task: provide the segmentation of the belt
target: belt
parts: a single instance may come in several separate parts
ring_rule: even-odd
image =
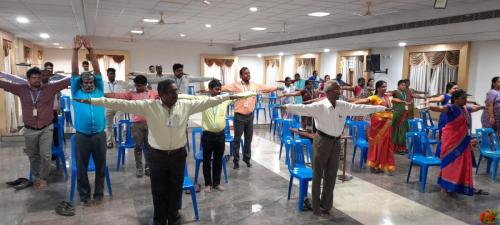
[[[225,133],[224,128],[222,131],[218,132],[203,131],[203,134],[206,135],[212,135],[214,136],[225,135]]]
[[[317,130],[317,133],[321,135],[322,136],[326,137],[330,139],[338,140],[342,137],[338,136],[332,136],[325,133],[319,130]]]
[[[150,149],[154,151],[156,153],[166,155],[173,155],[179,153],[183,151],[185,151],[185,147],[177,148],[179,149],[169,150],[161,150],[150,147]]]
[[[247,116],[252,116],[253,114],[253,112],[252,112],[248,114],[235,113],[235,115],[245,116],[249,117]]]
[[[51,124],[47,125],[46,125],[40,128],[37,128],[26,125],[24,125],[24,127],[32,130],[42,130],[49,126]]]

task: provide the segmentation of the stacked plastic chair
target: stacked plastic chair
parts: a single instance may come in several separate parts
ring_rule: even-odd
[[[304,147],[306,148],[309,155],[312,155],[312,146],[309,140],[305,139],[298,139],[293,141],[294,145],[292,149],[293,153],[292,159],[290,163],[288,163],[288,169],[290,173],[290,177],[288,193],[288,201],[290,197],[293,184],[293,179],[295,178],[299,180],[299,187],[298,196],[299,194],[298,203],[298,210],[303,212],[303,200],[307,197],[308,189],[308,185],[311,180],[312,182],[313,171],[311,167],[306,166],[303,148]]]
[[[201,144],[202,132],[202,128],[198,127],[192,129],[192,143],[193,157],[195,161],[195,171],[194,184],[198,183],[199,172],[201,164],[203,161],[203,149]],[[225,183],[228,183],[227,168],[227,164],[226,157],[222,156],[222,166],[224,175]],[[197,151],[197,145],[196,136],[199,135],[200,141],[199,147],[199,151]],[[212,161],[213,163],[213,158]]]
[[[421,192],[425,193],[427,176],[428,168],[431,166],[441,166],[441,160],[437,157],[433,155],[427,134],[428,133],[422,132],[407,132],[406,137],[407,144],[409,152],[408,153],[408,157],[410,161],[409,169],[406,181],[408,184],[411,171],[413,166],[416,165],[420,167],[420,171],[419,180],[421,184]]]
[[[480,128],[476,130],[479,150],[480,155],[477,162],[476,175],[478,172],[480,163],[483,157],[487,159],[487,163],[486,172],[488,175],[490,172],[492,181],[495,182],[497,173],[498,166],[500,159],[500,146],[498,142],[498,138],[495,131],[490,128]],[[493,166],[493,168],[490,167]],[[490,170],[493,169],[493,171]]]

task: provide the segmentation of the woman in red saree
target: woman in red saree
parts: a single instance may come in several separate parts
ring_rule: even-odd
[[[447,113],[447,122],[442,131],[442,146],[440,155],[441,161],[441,170],[439,176],[438,183],[444,192],[451,194],[460,193],[466,195],[474,195],[472,167],[472,154],[471,139],[469,131],[471,124],[471,113],[482,109],[485,107],[476,105],[472,106],[466,106],[467,100],[467,93],[463,90],[457,90],[452,95],[451,104],[444,106],[430,106],[429,109],[433,111]]]
[[[379,112],[372,115],[371,120],[371,124],[368,136],[369,147],[367,161],[367,165],[371,170],[373,172],[382,172],[390,173],[395,170],[394,152],[395,146],[392,142],[392,123],[393,113],[385,111],[386,112]],[[390,107],[390,102],[389,97],[385,95],[387,88],[387,82],[380,80],[376,84],[375,94],[367,98],[354,101],[358,104],[365,104],[380,105]]]

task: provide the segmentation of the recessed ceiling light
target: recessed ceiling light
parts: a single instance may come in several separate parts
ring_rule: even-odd
[[[187,35],[180,33],[182,34],[179,34],[180,37],[185,37]]]
[[[445,9],[447,4],[447,0],[435,0],[434,8],[437,9]]]
[[[29,19],[25,17],[20,16],[16,18],[16,20],[18,23],[25,24],[30,22],[30,21]]]
[[[325,48],[324,51],[325,52],[330,52],[330,49],[329,48]]]
[[[267,29],[268,28],[262,27],[252,27],[251,30],[258,31],[263,31]]]
[[[285,54],[283,52],[279,52],[279,56],[283,56]]]
[[[134,34],[143,34],[143,31],[141,30],[131,30],[130,32]]]
[[[322,17],[330,15],[330,13],[326,12],[312,12],[314,13],[309,13],[308,16],[317,17]]]
[[[54,46],[59,46],[61,44],[57,43],[53,43]]]
[[[40,33],[39,36],[44,39],[46,39],[50,38],[50,35],[46,33]]]
[[[205,24],[206,29],[207,28],[211,28],[213,26],[210,24]]]
[[[260,58],[262,57],[262,54],[257,54],[257,57]]]
[[[407,43],[405,42],[400,42],[397,44],[401,47],[403,47],[407,45]]]
[[[256,7],[251,7],[250,6],[249,11],[253,12],[257,12],[258,10],[258,8]]]
[[[207,5],[210,5],[211,3],[211,2],[207,0],[203,0],[202,2]]]
[[[160,21],[158,19],[146,18],[145,19],[144,17],[143,22],[153,23],[157,23]]]
[[[65,47],[60,46],[57,48],[62,49]]]

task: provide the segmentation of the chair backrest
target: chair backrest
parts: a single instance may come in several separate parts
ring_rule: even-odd
[[[421,110],[420,112],[420,116],[423,122],[422,124],[424,128],[431,127],[435,126],[434,125],[434,121],[433,123],[429,110]]]
[[[76,170],[77,167],[76,162],[76,153],[75,155],[76,150],[75,139],[75,135],[72,135],[70,139],[71,147],[71,154],[72,166],[72,170]],[[90,153],[89,163],[88,167],[88,171],[95,171],[95,166],[92,154]]]
[[[194,86],[188,86],[188,94],[190,95],[194,95],[195,94],[194,91]]]
[[[311,158],[312,154],[312,146],[310,141],[306,139],[296,139],[292,141],[293,145],[292,151],[290,153],[293,151],[293,158],[291,158],[291,162],[289,164],[289,169],[292,169],[296,167],[305,167],[305,163],[304,146],[306,149],[306,153],[311,155],[307,157]]]
[[[71,101],[70,96],[63,95],[62,97],[61,95],[60,102],[61,106],[61,110],[70,110],[71,104],[70,105]]]
[[[408,158],[411,158],[410,159],[414,156],[426,156],[424,157],[432,156],[432,149],[430,144],[429,141],[428,135],[424,132],[407,132],[406,135],[406,142],[408,149]]]
[[[194,127],[192,131],[192,141],[193,145],[192,147],[193,153],[193,157],[195,157],[197,153],[197,144],[196,137],[199,133],[200,140],[199,149],[200,153],[202,150],[201,140],[202,136],[202,128],[200,127]]]
[[[52,147],[52,151],[54,152],[54,150],[63,150],[64,135],[64,117],[62,116],[58,116],[58,123],[54,124],[54,129],[58,130],[57,131],[57,148]]]
[[[350,121],[349,124],[350,131],[354,141],[367,141],[367,139],[366,135],[369,123],[366,121]]]
[[[125,120],[120,120],[118,123],[118,134],[117,132],[118,140],[118,144],[123,144],[129,146],[130,146],[134,145],[134,141],[132,137],[132,134],[131,129],[132,123],[127,119],[123,119]],[[123,130],[125,127],[125,140],[123,140]]]
[[[227,137],[231,136],[230,129],[229,119],[230,120],[232,119],[226,118],[225,121],[225,129],[224,127],[225,136]]]
[[[423,121],[423,120],[419,118],[414,118],[416,119],[410,119],[408,120],[409,130],[411,132],[419,132],[421,131],[420,127],[424,128]]]
[[[477,128],[476,131],[478,143],[478,146],[480,150],[496,151],[500,151],[500,147],[498,142],[498,138],[495,131],[491,128]]]
[[[272,98],[276,98],[277,96],[276,92],[274,91],[272,92],[270,92],[269,97]]]
[[[282,120],[283,126],[281,137],[281,138],[292,137],[293,137],[293,135],[291,131],[290,132],[290,128],[299,128],[300,126],[300,124],[297,124],[295,120],[293,119],[284,119]]]
[[[277,107],[281,106],[278,104],[275,104],[271,105],[272,109],[271,118],[272,119],[280,118],[280,109]]]

